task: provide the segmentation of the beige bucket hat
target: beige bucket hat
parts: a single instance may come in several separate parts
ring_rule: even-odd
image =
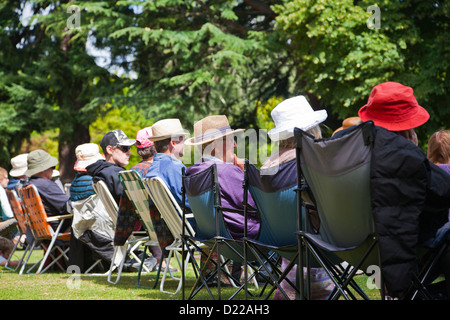
[[[189,132],[183,128],[179,119],[164,119],[158,121],[152,125],[152,132],[153,136],[147,138],[152,141],[156,141],[163,140],[168,138],[180,136],[184,136],[189,134]]]

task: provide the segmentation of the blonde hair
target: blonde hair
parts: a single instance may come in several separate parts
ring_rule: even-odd
[[[289,149],[291,148],[295,148],[296,145],[294,137],[290,137],[290,138],[282,140],[279,141],[279,147],[281,148],[285,148]],[[316,139],[321,139],[322,137],[322,133],[319,125],[317,125],[305,131],[308,133],[312,135]]]
[[[429,139],[428,144],[427,156],[430,161],[436,164],[450,164],[450,130],[441,130],[434,133]]]

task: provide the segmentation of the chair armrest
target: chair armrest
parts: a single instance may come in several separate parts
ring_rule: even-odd
[[[46,220],[48,222],[56,221],[61,220],[63,220],[73,217],[73,214],[68,214],[64,215],[56,216],[47,217]]]

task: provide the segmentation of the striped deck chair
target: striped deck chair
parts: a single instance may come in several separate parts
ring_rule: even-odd
[[[134,252],[140,245],[148,240],[148,237],[136,237],[132,235],[123,246],[115,246],[114,254],[108,274],[108,282],[115,284],[120,280],[122,270],[126,259],[128,255],[133,258],[140,264],[141,260]],[[117,221],[119,208],[111,193],[106,185],[103,181],[100,180],[92,184],[94,189],[94,190],[102,202],[107,212],[110,216],[115,226]],[[118,273],[116,280],[112,280],[112,273],[117,269]],[[148,269],[145,271],[149,271]]]
[[[144,257],[148,246],[159,246],[158,237],[151,217],[149,203],[149,196],[139,173],[133,170],[119,172],[119,179],[128,198],[131,202],[135,210],[144,226],[144,228],[150,240],[145,243],[144,252]],[[137,286],[142,287],[140,284],[140,278],[144,260],[142,259],[138,274]],[[160,270],[158,268],[158,271],[154,286],[157,284]]]
[[[66,262],[68,261],[69,241],[72,234],[60,232],[64,220],[72,217],[72,214],[48,217],[38,191],[34,185],[31,184],[21,188],[19,191],[25,211],[29,220],[31,230],[34,236],[35,240],[23,265],[20,273],[22,273],[31,254],[38,243],[45,249],[45,253],[44,257],[31,267],[26,273],[30,273],[38,264],[39,266],[35,274],[43,273],[51,267],[56,264],[61,270],[65,272],[64,267],[60,264],[59,259],[63,257]],[[54,230],[49,223],[53,221],[59,221],[59,223],[56,230]],[[67,243],[67,246],[63,246],[56,240],[60,240]],[[45,266],[46,260],[51,257],[52,261]],[[50,244],[46,242],[50,240]],[[56,257],[55,253],[59,254]]]
[[[179,292],[183,285],[184,273],[189,262],[194,260],[193,256],[193,252],[196,251],[196,247],[204,247],[202,243],[197,243],[188,247],[184,246],[183,247],[182,234],[191,235],[195,235],[195,231],[189,222],[183,223],[183,212],[170,191],[164,181],[158,177],[152,177],[143,180],[152,201],[157,208],[162,218],[167,225],[175,240],[173,243],[165,248],[169,253],[167,260],[167,265],[164,271],[160,286],[160,290],[165,293],[176,294]],[[180,281],[175,292],[171,292],[164,290],[164,285],[167,272],[169,272],[172,278]],[[170,261],[172,257],[175,257],[182,272],[182,278],[175,278],[169,271]],[[188,253],[188,248],[190,254],[186,255],[184,263],[180,260],[180,253],[184,252]],[[186,219],[192,217],[192,213],[191,215],[185,215]]]

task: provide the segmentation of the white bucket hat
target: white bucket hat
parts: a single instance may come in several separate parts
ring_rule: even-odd
[[[17,156],[12,158],[11,161],[12,168],[9,173],[12,177],[19,177],[24,175],[27,170],[28,166],[27,165],[27,161],[28,153],[24,154],[21,154]]]
[[[293,137],[294,128],[297,127],[305,131],[314,127],[327,119],[327,110],[322,110],[314,111],[304,96],[295,96],[297,97],[290,98],[283,101],[274,108],[271,113],[271,116],[275,124],[275,128],[269,131],[268,134],[271,140],[274,141],[284,140]]]
[[[77,159],[74,166],[74,170],[79,171],[86,171],[86,167],[100,160],[104,160],[105,159],[103,155],[99,153],[99,148],[97,144],[93,143],[86,143],[76,147],[75,152]]]

